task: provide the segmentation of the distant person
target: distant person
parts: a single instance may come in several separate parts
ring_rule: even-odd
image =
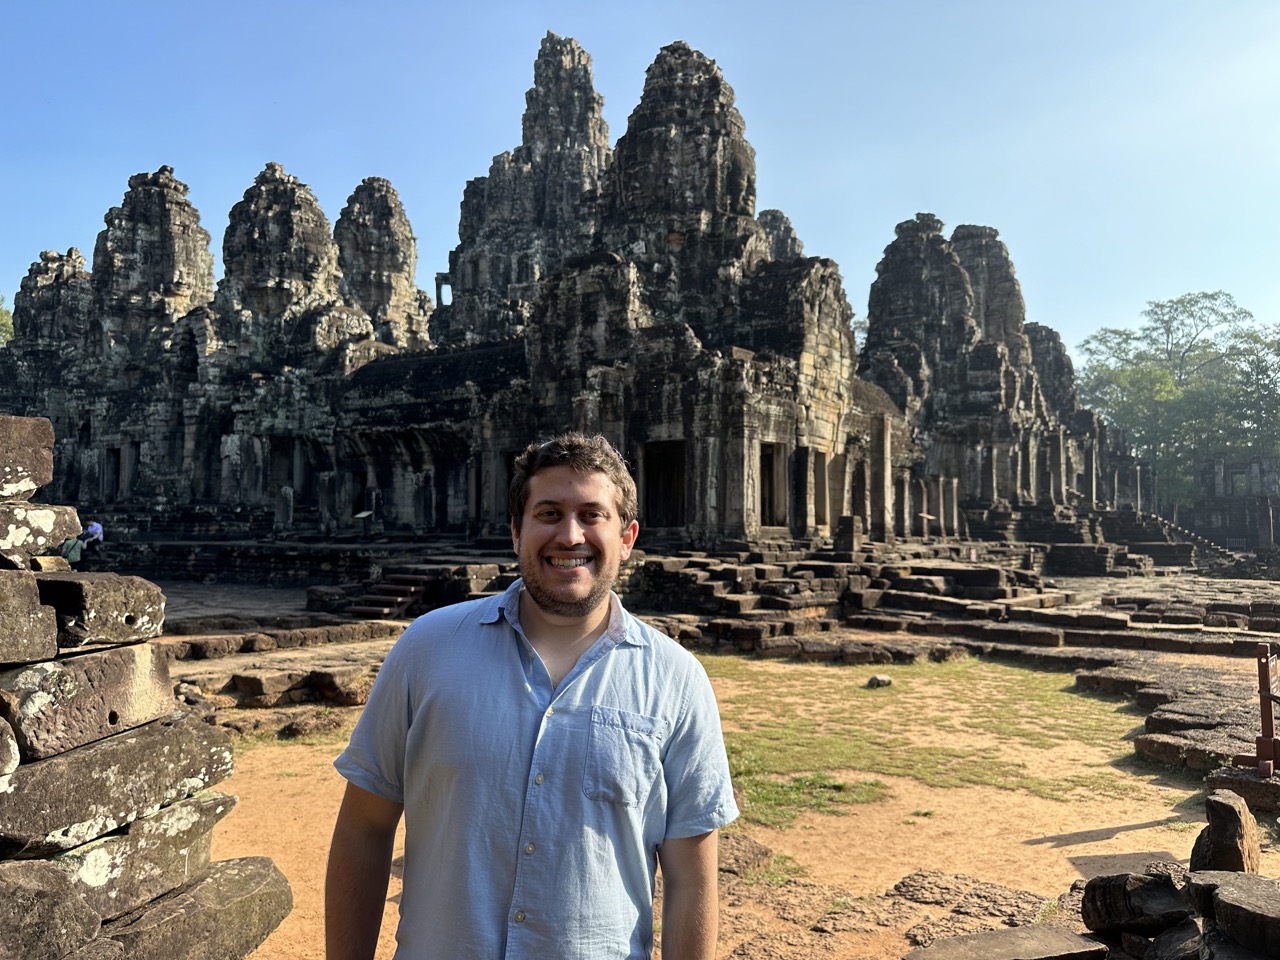
[[[737,815],[714,695],[703,668],[686,649],[626,613],[612,588],[638,534],[636,490],[625,464],[604,438],[569,433],[529,447],[516,459],[509,499],[512,538],[522,576],[504,594],[434,610],[413,623],[388,655],[349,745],[334,764],[349,782],[335,828],[326,879],[327,960],[371,960],[376,950],[398,821],[406,819],[406,843],[396,959],[632,960],[652,956],[654,874],[659,864],[664,878],[662,953],[673,960],[712,960],[718,936],[717,830]]]
[[[90,523],[77,537],[65,539],[57,550],[58,554],[67,559],[70,566],[74,569],[84,558],[96,556],[100,551],[100,546],[103,541],[103,526],[95,521]]]

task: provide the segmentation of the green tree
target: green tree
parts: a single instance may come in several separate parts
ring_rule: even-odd
[[[0,346],[6,343],[12,338],[14,333],[12,312],[5,306],[5,297],[0,293]]]
[[[1149,302],[1137,329],[1103,328],[1080,344],[1086,360],[1077,384],[1081,399],[1126,434],[1137,455],[1153,463],[1156,506],[1161,509],[1195,498],[1195,464],[1225,450],[1253,447],[1274,424],[1273,403],[1265,402],[1268,376],[1280,373],[1280,352],[1268,353],[1268,339],[1258,331],[1250,312],[1238,306],[1230,294],[1220,291],[1187,294],[1172,300]],[[1246,394],[1254,409],[1246,416]],[[1248,391],[1242,388],[1244,378],[1253,381]]]

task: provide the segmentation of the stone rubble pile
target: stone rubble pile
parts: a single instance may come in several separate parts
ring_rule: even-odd
[[[232,750],[227,733],[179,710],[173,694],[168,657],[149,641],[162,632],[165,599],[156,585],[136,577],[72,572],[64,559],[45,555],[63,539],[80,533],[79,519],[72,507],[30,504],[28,497],[52,478],[53,425],[46,419],[0,417],[0,957],[4,960],[172,960],[239,960],[253,951],[293,907],[289,883],[270,860],[260,856],[210,863],[212,828],[233,808],[236,798],[208,789],[232,773]]]

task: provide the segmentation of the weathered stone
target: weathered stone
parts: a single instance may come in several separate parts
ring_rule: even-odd
[[[0,861],[0,960],[60,960],[98,935],[101,918],[82,898],[65,873],[46,861]]]
[[[1098,932],[1128,932],[1151,935],[1178,924],[1192,912],[1169,876],[1156,876],[1129,874],[1094,877],[1086,885],[1081,909],[1083,922],[1091,930]]]
[[[381,342],[419,350],[429,344],[428,323],[432,308],[430,298],[416,287],[417,248],[415,239],[397,193],[386,179],[371,177],[362,181],[349,198],[334,228],[334,239],[338,247],[344,292],[373,320],[376,336]]]
[[[1196,960],[1275,960],[1276,955],[1274,951],[1258,952],[1238,944],[1211,922],[1206,922]]]
[[[50,659],[57,654],[57,623],[53,608],[41,604],[35,576],[27,572],[0,569],[0,664],[26,663]]]
[[[1189,874],[1187,880],[1187,895],[1198,915],[1207,922],[1211,922],[1234,943],[1267,956],[1273,956],[1276,944],[1280,944],[1280,881],[1254,874],[1220,871],[1197,871]]]
[[[1152,940],[1142,956],[1142,960],[1198,960],[1201,940],[1201,932],[1198,922],[1193,918],[1188,918],[1179,924],[1157,935]]]
[[[138,644],[70,656],[0,673],[0,715],[12,725],[25,761],[42,759],[169,715],[175,708],[167,658],[159,648],[149,644]]]
[[[38,574],[36,578],[39,587],[41,602],[54,608],[57,612],[59,648],[71,648],[100,643],[127,643],[159,636],[163,626],[165,597],[156,585],[139,577],[102,573],[73,573],[66,574]]]
[[[24,764],[0,780],[0,856],[41,856],[79,846],[229,777],[233,759],[228,734],[189,716],[158,721],[31,764]]]
[[[1109,954],[1105,945],[1059,927],[1044,925],[1035,925],[996,930],[940,940],[928,946],[915,949],[906,954],[903,960],[1104,960]]]
[[[99,233],[93,254],[92,277],[96,315],[102,319],[103,353],[108,364],[170,336],[178,318],[212,301],[214,291],[213,260],[208,232],[200,225],[198,213],[187,199],[188,186],[175,178],[171,167],[163,166],[154,173],[141,173],[130,177],[122,204],[104,214],[105,229]]]
[[[81,527],[76,510],[68,506],[58,506],[17,502],[0,502],[0,557],[8,558],[12,567],[27,568],[29,557],[52,550],[63,541],[80,533]]]
[[[52,424],[47,418],[0,416],[0,501],[26,501],[37,490],[53,480],[53,454],[54,436]]]
[[[122,944],[114,940],[100,938],[91,941],[67,956],[64,960],[119,960],[124,957],[124,948]]]
[[[104,920],[118,917],[192,881],[209,866],[213,827],[234,807],[237,798],[212,791],[203,791],[126,825],[124,830],[53,856],[49,861],[69,874],[78,893]]]
[[[1195,871],[1238,871],[1258,874],[1261,856],[1260,838],[1256,820],[1245,802],[1239,795],[1226,790],[1215,790],[1206,797],[1205,804],[1208,823],[1196,838],[1190,858],[1190,870]]]
[[[122,943],[130,960],[171,960],[177,956],[188,960],[225,960],[249,956],[292,909],[292,895],[287,880],[267,858],[244,858],[214,863],[205,875],[183,890],[175,892],[103,927],[103,935]]]
[[[20,761],[20,753],[17,740],[12,727],[7,721],[0,716],[0,776],[4,776],[16,769]]]

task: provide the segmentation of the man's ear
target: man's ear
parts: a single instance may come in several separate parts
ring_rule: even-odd
[[[625,560],[629,557],[638,535],[639,527],[637,520],[632,520],[629,524],[624,525],[622,533],[621,555],[620,559]]]
[[[511,533],[514,553],[519,554],[519,531],[514,520],[511,523]]]

